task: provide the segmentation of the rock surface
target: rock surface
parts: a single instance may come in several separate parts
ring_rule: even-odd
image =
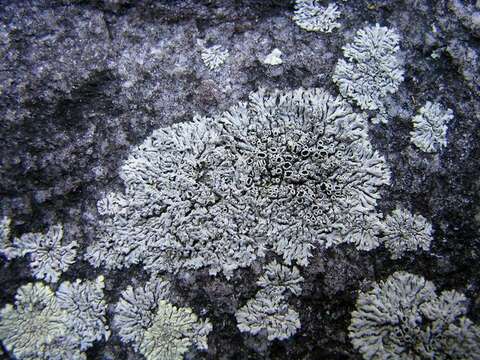
[[[172,278],[180,302],[209,317],[213,325],[206,352],[189,352],[187,359],[361,359],[349,342],[347,330],[358,290],[369,289],[371,282],[381,280],[399,269],[422,275],[441,289],[457,289],[471,299],[470,319],[480,321],[480,61],[479,4],[472,0],[337,1],[342,14],[341,28],[328,34],[306,32],[292,22],[293,0],[220,1],[38,0],[12,2],[0,8],[0,188],[2,213],[11,217],[13,235],[41,231],[58,222],[64,223],[66,239],[80,243],[79,254],[95,239],[96,203],[107,192],[122,188],[117,171],[132,145],[139,144],[156,128],[191,119],[194,113],[216,114],[245,98],[258,87],[289,89],[301,87],[323,87],[335,94],[339,93],[330,78],[337,60],[342,57],[342,46],[351,41],[357,29],[376,23],[393,28],[401,35],[401,48],[406,77],[398,92],[387,100],[389,123],[370,126],[371,142],[386,157],[392,171],[392,184],[384,193],[379,206],[384,213],[401,205],[426,217],[433,223],[434,239],[430,252],[392,261],[384,249],[364,254],[347,245],[317,250],[310,266],[301,270],[305,281],[303,294],[290,302],[299,313],[302,327],[290,340],[269,342],[264,338],[239,333],[233,313],[254,295],[261,266],[238,271],[230,282],[221,276],[211,277],[205,272]],[[448,146],[440,154],[423,154],[410,143],[411,119],[426,100],[438,101],[454,111],[455,118],[449,125]],[[97,270],[80,258],[61,279],[90,278],[105,274],[107,301],[114,305],[126,285],[149,278],[140,266],[124,271]],[[0,257],[0,307],[12,302],[17,287],[33,280],[24,259],[9,262]],[[114,334],[109,341],[88,350],[88,359],[141,359]],[[210,72],[201,59],[198,40],[228,49],[230,56],[220,69]],[[276,48],[282,52],[283,63],[277,66],[265,65],[262,60]]]

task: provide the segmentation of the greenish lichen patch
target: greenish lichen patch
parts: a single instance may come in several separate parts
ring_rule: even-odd
[[[85,360],[86,356],[83,351],[91,347],[94,341],[107,339],[109,335],[108,327],[106,323],[106,305],[103,300],[104,278],[100,276],[94,281],[78,281],[74,284],[66,283],[61,284],[59,290],[55,293],[47,286],[42,283],[31,283],[21,286],[17,291],[14,305],[8,304],[0,311],[0,340],[13,357],[23,360],[47,360],[51,359],[62,360]]]
[[[144,355],[147,360],[181,360],[186,352],[193,346],[201,350],[208,349],[207,338],[212,328],[210,321],[199,319],[190,308],[177,307],[168,301],[170,285],[165,281],[157,278],[153,278],[142,287],[134,289],[130,286],[122,293],[120,301],[116,305],[115,312],[114,325],[118,330],[122,341],[132,344],[134,349]]]

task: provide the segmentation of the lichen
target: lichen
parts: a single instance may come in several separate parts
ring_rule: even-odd
[[[10,257],[15,257],[28,255],[30,259],[30,266],[36,279],[42,279],[48,282],[57,282],[61,273],[66,271],[76,260],[76,251],[78,244],[74,241],[67,244],[63,244],[63,226],[60,224],[50,227],[46,234],[38,233],[30,233],[24,234],[19,238],[15,238],[10,253]]]
[[[432,225],[423,216],[411,213],[404,209],[395,209],[391,214],[387,216],[383,225],[383,234],[382,241],[387,249],[389,250],[392,258],[397,259],[401,258],[405,252],[420,249],[425,251],[429,250],[432,239]]]
[[[229,54],[228,50],[224,50],[221,45],[215,45],[207,48],[203,48],[201,55],[201,57],[205,65],[211,70],[215,70],[219,68],[226,60],[228,58]]]
[[[30,283],[19,288],[15,296],[15,307],[8,303],[0,312],[0,337],[6,349],[16,358],[24,360],[48,360],[52,359],[61,360],[85,360],[87,356],[82,352],[93,345],[93,341],[108,337],[106,332],[98,329],[106,329],[105,309],[106,305],[103,301],[103,278],[99,277],[95,282],[87,282],[74,288],[70,283],[61,284],[60,288],[56,294],[47,286],[41,283]]]
[[[260,289],[253,299],[248,300],[245,306],[239,309],[235,315],[237,322],[237,326],[241,332],[247,332],[253,335],[264,333],[270,341],[275,339],[284,340],[294,335],[301,326],[299,316],[297,312],[291,308],[280,291],[271,289]]]
[[[121,294],[121,298],[115,309],[114,325],[118,330],[122,341],[132,344],[134,349],[144,355],[147,360],[168,360],[183,359],[183,355],[193,346],[203,350],[207,349],[207,337],[212,328],[208,320],[201,320],[188,308],[176,307],[167,300],[169,293],[169,284],[161,279],[153,278],[145,286],[134,289],[130,286]]]
[[[104,276],[100,276],[94,281],[84,281],[77,279],[74,283],[64,282],[60,285],[56,293],[57,301],[60,308],[68,313],[69,320],[68,323],[73,327],[75,332],[80,337],[80,349],[84,350],[92,346],[93,342],[109,338],[110,332],[106,322],[106,311],[107,305],[103,298],[104,280]]]
[[[432,103],[429,101],[419,110],[419,114],[413,117],[413,122],[414,130],[410,133],[411,137],[411,142],[421,150],[428,153],[433,153],[438,152],[447,145],[447,135],[448,123],[454,118],[452,109],[445,110],[439,103]]]
[[[11,218],[5,216],[0,219],[0,255],[2,255],[8,259],[15,257],[15,250],[12,243],[11,238],[11,228],[10,230]]]
[[[295,295],[300,295],[301,291],[302,291],[301,284],[304,280],[297,267],[290,268],[273,260],[272,262],[266,265],[264,273],[257,282],[257,285],[263,288],[277,291],[283,294],[288,291]]]
[[[395,273],[386,280],[374,285],[373,289],[366,293],[360,293],[349,328],[349,335],[355,349],[359,350],[364,359],[477,359],[480,355],[480,328],[472,323],[465,315],[467,308],[467,301],[463,294],[453,291],[445,291],[437,296],[434,284],[419,276],[400,271]]]
[[[337,64],[332,78],[339,88],[341,94],[345,97],[354,100],[359,107],[364,110],[384,110],[383,100],[389,94],[395,93],[403,79],[403,71],[398,55],[400,38],[396,32],[386,27],[382,27],[378,25],[374,26],[368,26],[357,31],[352,43],[343,47],[345,59],[340,59]]]
[[[0,219],[0,249],[3,249],[10,237],[10,226],[11,220],[9,217],[5,216]]]
[[[256,283],[262,288],[258,291],[253,299],[248,300],[246,305],[236,311],[237,326],[240,331],[256,335],[260,333],[264,333],[270,341],[277,339],[281,340],[286,339],[294,335],[301,326],[299,315],[296,311],[291,308],[287,300],[292,295],[299,296],[302,290],[301,285],[304,279],[296,267],[292,269],[282,264],[273,261],[266,266],[263,274]]]
[[[341,14],[336,4],[330,3],[326,8],[321,5],[318,0],[296,0],[295,7],[295,11],[293,19],[298,26],[307,31],[320,32],[324,32],[328,33],[333,31],[335,29],[340,27],[340,25],[337,21]]]
[[[357,232],[355,219],[373,216],[381,187],[388,184],[390,173],[383,157],[369,144],[366,118],[352,111],[346,100],[332,96],[322,89],[301,90],[267,93],[263,89],[251,94],[248,103],[241,103],[213,119],[196,117],[192,122],[177,124],[157,130],[132,152],[121,168],[120,175],[126,186],[125,193],[111,193],[98,202],[98,209],[102,218],[98,233],[98,240],[87,249],[87,259],[95,266],[103,265],[109,268],[121,268],[142,262],[145,268],[153,273],[164,271],[173,273],[206,267],[212,275],[223,272],[228,279],[238,267],[246,267],[270,249],[282,256],[286,264],[308,265],[311,250],[317,245],[330,246],[345,242],[351,232]],[[377,246],[377,239],[365,237],[362,248],[371,249]]]
[[[263,61],[265,64],[273,66],[281,65],[283,62],[283,60],[281,58],[282,52],[277,48],[275,48],[271,53],[267,55]]]

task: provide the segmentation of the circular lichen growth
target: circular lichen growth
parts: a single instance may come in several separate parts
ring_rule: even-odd
[[[109,194],[97,204],[102,217],[98,241],[88,249],[87,257],[95,266],[121,267],[140,262],[149,270],[173,272],[207,267],[212,275],[222,271],[228,278],[236,268],[248,266],[269,249],[281,255],[288,264],[293,261],[307,266],[311,250],[317,244],[329,246],[343,242],[354,242],[360,248],[367,250],[378,246],[374,229],[378,220],[375,208],[381,186],[389,183],[389,173],[383,157],[373,150],[368,137],[365,117],[357,113],[341,98],[332,96],[322,89],[301,90],[266,93],[263,89],[250,95],[249,103],[241,103],[213,119],[196,117],[192,122],[179,124],[157,130],[131,153],[119,173],[126,186],[125,192]]]

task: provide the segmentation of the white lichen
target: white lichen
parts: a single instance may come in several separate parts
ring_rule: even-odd
[[[343,47],[345,59],[340,59],[337,64],[332,78],[339,88],[341,94],[345,97],[354,100],[359,107],[364,110],[380,110],[384,109],[383,100],[387,95],[395,93],[403,79],[403,70],[398,55],[400,38],[396,32],[386,27],[382,27],[377,24],[374,26],[368,26],[363,29],[358,30],[352,43]]]
[[[21,286],[16,292],[14,306],[8,303],[0,312],[0,339],[9,353],[16,358],[23,360],[85,360],[86,356],[83,351],[92,346],[93,341],[108,337],[105,331],[105,305],[103,301],[103,280],[100,276],[95,282],[88,282],[76,287],[69,283],[61,284],[56,295],[49,287],[41,283],[31,283]]]
[[[299,296],[302,290],[301,284],[304,280],[299,271],[296,267],[290,268],[274,261],[265,266],[265,271],[256,283],[262,288],[256,294],[254,298],[249,300],[246,305],[236,311],[237,327],[243,332],[247,332],[253,335],[264,333],[270,341],[276,339],[286,339],[295,334],[301,326],[298,313],[291,308],[287,301],[289,296],[294,295]]]
[[[16,257],[16,252],[13,246],[11,239],[11,228],[10,230],[11,218],[5,216],[0,219],[0,255],[6,256],[7,260]]]
[[[201,55],[201,57],[205,65],[211,70],[215,70],[219,68],[226,60],[228,58],[229,54],[228,50],[224,50],[221,45],[215,45],[208,48],[203,48]]]
[[[294,335],[301,326],[299,316],[297,312],[291,308],[280,291],[273,289],[261,289],[253,299],[248,300],[245,306],[239,309],[235,315],[237,322],[237,326],[241,332],[247,332],[253,335],[261,333],[265,334],[270,341],[275,339],[284,340]]]
[[[414,130],[410,133],[411,137],[411,142],[421,150],[428,153],[433,153],[438,152],[447,145],[447,135],[448,123],[454,118],[453,111],[450,109],[445,110],[439,103],[432,103],[428,101],[419,111],[419,114],[413,117],[413,122]]]
[[[353,345],[362,355],[364,359],[443,359],[477,359],[480,355],[480,328],[472,323],[465,315],[467,308],[467,302],[463,294],[453,291],[444,291],[438,297],[434,284],[419,276],[400,271],[395,273],[386,280],[376,284],[373,289],[366,293],[360,293],[349,329],[349,335]]]
[[[282,53],[279,49],[275,48],[271,53],[267,55],[263,61],[265,64],[274,66],[279,65],[280,65],[284,62],[283,61],[281,58]]]
[[[248,266],[270,249],[282,256],[286,264],[308,265],[312,250],[316,245],[330,246],[349,241],[357,230],[357,222],[379,217],[375,208],[382,186],[389,184],[390,173],[383,157],[369,144],[367,123],[364,116],[355,113],[345,100],[332,96],[322,89],[301,90],[267,93],[263,89],[251,94],[249,103],[241,103],[214,119],[196,117],[193,121],[159,129],[133,150],[121,168],[120,175],[126,186],[125,193],[111,193],[97,203],[101,219],[97,241],[87,249],[87,259],[95,266],[103,265],[109,268],[123,268],[142,262],[145,269],[154,273],[162,271],[174,272],[207,268],[212,275],[222,272],[228,279],[236,268]],[[362,237],[360,248],[371,249],[379,245],[376,235],[372,229]]]
[[[138,346],[143,340],[143,335],[147,328],[151,326],[157,305],[160,301],[168,299],[168,295],[170,287],[169,283],[158,278],[154,278],[149,281],[142,287],[133,288],[132,286],[128,286],[122,293],[122,297],[116,306],[115,313],[114,323],[123,342],[132,342],[134,349],[138,350]]]
[[[307,31],[320,32],[324,32],[328,33],[335,29],[340,27],[340,25],[337,21],[341,14],[336,4],[330,3],[326,8],[320,4],[318,0],[296,0],[295,6],[295,10],[293,18],[294,21],[298,26]]]
[[[432,238],[432,226],[427,219],[420,215],[415,215],[404,209],[395,209],[391,214],[387,216],[383,225],[383,231],[384,235],[382,239],[385,246],[390,252],[392,258],[397,259],[401,258],[405,252],[420,249],[428,252]]]
[[[3,249],[7,243],[10,237],[10,226],[11,220],[9,217],[5,216],[0,219],[0,249]]]
[[[11,255],[16,256],[23,256],[28,255],[30,259],[30,264],[34,277],[38,279],[42,279],[48,282],[57,282],[61,273],[65,272],[76,260],[76,251],[78,244],[74,241],[67,244],[63,244],[63,226],[61,224],[50,227],[46,234],[38,233],[28,233],[23,235],[19,238],[14,238]]]
[[[193,346],[203,350],[207,349],[207,337],[212,328],[208,320],[201,320],[194,314],[190,308],[183,308],[174,306],[167,300],[169,291],[169,284],[161,279],[153,278],[145,286],[134,289],[130,286],[121,294],[121,298],[115,309],[114,326],[118,329],[122,341],[132,344],[133,348],[145,356],[147,360],[170,360],[183,359],[183,355]]]

